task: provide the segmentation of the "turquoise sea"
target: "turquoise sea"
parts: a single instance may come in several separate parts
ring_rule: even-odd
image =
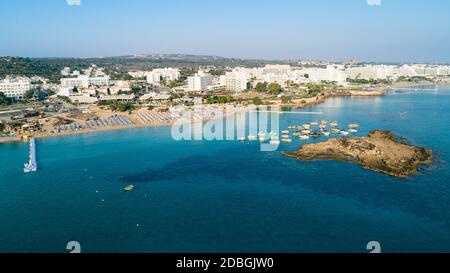
[[[24,174],[22,168],[28,156],[28,145],[24,143],[0,144],[0,252],[68,252],[65,245],[70,241],[79,241],[83,252],[367,252],[366,245],[368,241],[379,241],[383,252],[450,252],[450,246],[450,87],[427,87],[412,91],[392,91],[386,97],[366,98],[333,98],[307,111],[324,111],[321,117],[286,114],[281,116],[282,129],[292,125],[300,125],[313,119],[338,120],[341,124],[360,123],[360,136],[374,129],[390,130],[408,139],[411,143],[433,149],[438,157],[433,164],[422,169],[420,174],[404,180],[365,170],[356,165],[329,161],[300,162],[281,156],[281,151],[297,149],[304,142],[297,140],[290,144],[282,144],[279,150],[274,152],[261,152],[258,143],[241,143],[237,141],[172,141],[169,128],[143,128],[36,140],[39,168],[38,173]],[[123,189],[129,183],[137,186],[134,191],[125,193]]]

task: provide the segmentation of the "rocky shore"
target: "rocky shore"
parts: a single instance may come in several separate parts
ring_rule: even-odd
[[[403,139],[397,137],[389,131],[377,131],[372,132],[366,137],[342,138],[335,138],[324,142],[305,145],[295,152],[287,152],[283,155],[305,161],[312,160],[332,160],[355,163],[367,169],[397,177],[406,178],[417,173],[420,165],[428,164],[432,162],[433,154],[430,149],[414,146],[408,143]]]

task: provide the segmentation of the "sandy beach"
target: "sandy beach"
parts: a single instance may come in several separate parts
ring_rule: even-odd
[[[339,96],[384,96],[386,91],[398,88],[411,87],[432,85],[432,83],[421,83],[417,84],[403,83],[373,90],[347,90],[346,92],[338,93],[320,94],[312,98],[298,99],[294,99],[289,103],[282,103],[281,100],[269,100],[269,104],[284,107],[307,108],[325,102],[327,98]],[[110,126],[92,129],[84,128],[77,131],[69,131],[57,133],[49,132],[39,132],[32,135],[35,138],[42,138],[75,135],[86,134],[135,128],[156,127],[172,126],[175,122],[153,123],[143,123],[133,114],[127,116],[136,123],[132,125]],[[15,137],[0,137],[0,144],[3,143],[19,142],[23,140],[21,136],[17,136]],[[97,113],[101,117],[106,117],[113,113],[106,111],[100,111]],[[250,105],[239,111],[247,111],[258,107],[254,105]],[[202,122],[210,120],[215,118],[206,118],[198,122]],[[226,105],[216,105],[220,108],[225,108]],[[224,116],[235,113],[236,112],[228,113],[224,112]]]

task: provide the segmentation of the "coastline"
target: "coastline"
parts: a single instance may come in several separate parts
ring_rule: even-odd
[[[143,128],[160,127],[166,127],[171,126],[180,120],[176,121],[157,123],[137,123],[130,125],[112,126],[93,129],[86,129],[86,128],[76,131],[68,131],[60,133],[39,133],[29,136],[36,139],[40,139],[56,137],[62,137],[67,136],[88,134],[100,132],[106,132],[122,130],[131,129]],[[221,119],[226,117],[232,114],[236,113],[236,111],[231,112],[227,112],[223,111],[223,116],[217,117],[204,118],[200,120],[196,119],[192,121],[194,124],[201,123],[217,119]],[[14,137],[0,137],[0,145],[3,144],[18,142],[22,142],[25,140],[22,138],[19,136]],[[256,107],[252,106],[248,106],[240,111],[244,112],[256,109]]]
[[[277,106],[285,107],[308,108],[325,102],[328,98],[335,97],[346,97],[350,96],[361,97],[369,97],[384,96],[389,91],[394,90],[397,88],[413,87],[426,86],[439,85],[441,84],[425,83],[406,83],[402,84],[398,84],[373,90],[361,90],[353,89],[342,92],[332,92],[328,94],[323,94],[323,93],[311,98],[301,99],[295,99],[290,103],[283,103],[279,100],[275,100],[269,101]],[[93,129],[87,129],[85,128],[78,131],[71,131],[59,133],[38,133],[31,136],[35,138],[40,139],[54,137],[59,137],[95,133],[138,128],[157,127],[164,127],[171,126],[175,123],[174,122],[156,123],[141,123],[130,125],[113,126]],[[23,142],[24,140],[19,135],[14,137],[0,137],[0,144],[4,144],[16,142]],[[244,111],[257,108],[254,104],[246,107]],[[216,118],[206,118],[197,122],[202,122],[214,119]],[[224,112],[224,114],[221,118],[225,117],[231,113]]]

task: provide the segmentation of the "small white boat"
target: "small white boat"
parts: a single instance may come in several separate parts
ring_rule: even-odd
[[[315,121],[311,122],[310,123],[311,126],[315,126],[319,125],[319,122]]]
[[[306,135],[312,134],[311,133],[311,131],[309,130],[303,130],[302,133]]]
[[[309,136],[307,135],[302,135],[301,134],[300,139],[304,140],[308,140],[309,138]]]
[[[341,131],[340,133],[342,136],[346,136],[349,135],[349,132],[345,131]]]
[[[283,134],[289,134],[289,130],[284,130],[280,132]]]
[[[257,140],[257,137],[253,135],[249,135],[248,138],[249,141],[253,141]]]
[[[329,137],[330,136],[330,132],[323,132],[323,134],[324,136]]]
[[[287,143],[291,143],[292,141],[292,139],[288,138],[284,138],[286,139],[282,139],[281,141]]]
[[[261,136],[258,138],[259,142],[265,142],[266,140],[267,139],[263,136]]]
[[[246,140],[246,138],[244,137],[242,137],[240,138],[239,139],[240,142],[245,142]]]
[[[350,124],[349,123],[348,128],[353,129],[359,128],[359,125],[357,124]]]
[[[359,131],[355,129],[349,129],[348,132],[351,133],[356,133]]]
[[[271,140],[269,143],[272,145],[279,145],[280,143],[280,141],[278,140]]]
[[[128,192],[133,190],[135,187],[134,185],[129,185],[125,187],[124,190],[124,191]]]
[[[24,165],[24,170],[23,168],[24,173],[36,172],[38,168],[38,165],[36,161],[36,155],[35,142],[34,138],[31,138],[30,141],[29,162],[25,164]]]
[[[335,127],[339,126],[338,125],[338,122],[334,121],[330,123],[330,126]]]
[[[310,124],[305,124],[301,127],[304,127],[302,128],[308,130],[312,127],[311,126]]]
[[[288,135],[282,135],[282,138],[284,139],[288,139],[291,137]]]

